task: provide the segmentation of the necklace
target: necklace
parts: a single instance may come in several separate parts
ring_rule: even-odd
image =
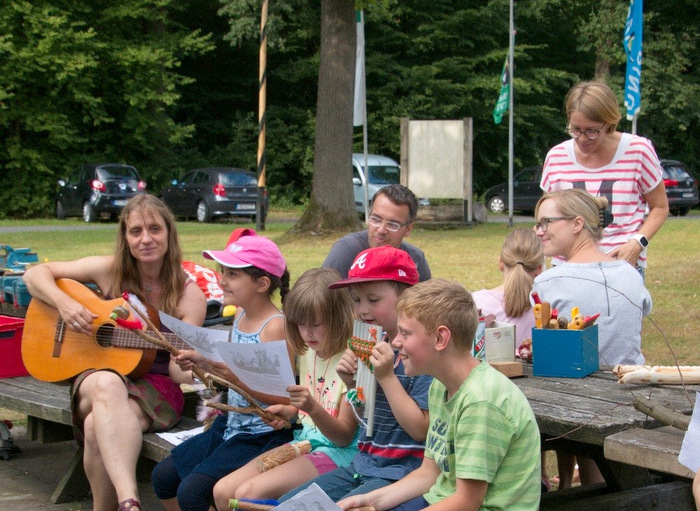
[[[313,378],[313,383],[312,381],[315,397],[319,403],[323,404],[322,398],[323,394],[323,390],[325,382],[325,378],[329,365],[331,361],[332,357],[329,357],[326,361],[326,363],[323,374],[317,381],[316,377],[316,373],[318,358],[318,353],[314,353]]]
[[[150,295],[153,289],[157,284],[157,282],[149,283],[143,282],[143,288],[146,294],[150,297]]]

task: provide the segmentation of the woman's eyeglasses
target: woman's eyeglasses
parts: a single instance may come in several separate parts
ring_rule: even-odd
[[[535,225],[535,230],[540,229],[543,233],[547,231],[549,224],[559,221],[564,220],[571,220],[575,217],[542,217]]]
[[[583,134],[585,135],[588,140],[594,140],[598,138],[600,134],[606,126],[605,124],[599,128],[589,128],[582,131],[580,128],[569,126],[566,127],[566,131],[572,138],[577,139]]]
[[[404,223],[400,223],[392,221],[387,221],[379,217],[371,214],[367,220],[368,224],[374,227],[380,227],[384,225],[388,231],[393,232],[397,232],[399,229],[408,224],[408,222]]]

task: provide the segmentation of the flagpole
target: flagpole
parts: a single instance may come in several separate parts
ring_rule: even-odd
[[[370,177],[370,173],[368,163],[368,136],[366,94],[365,61],[364,14],[363,10],[356,11],[357,33],[356,68],[353,115],[353,125],[358,126],[358,102],[360,105],[361,117],[360,121],[363,128],[363,167],[364,181],[363,185],[365,222],[369,215],[369,194],[368,185]]]
[[[509,215],[508,226],[513,227],[513,196],[514,192],[513,185],[514,136],[514,85],[513,81],[514,55],[514,38],[515,34],[514,25],[514,0],[510,0],[509,13],[509,67],[508,71],[509,75],[509,125],[508,160],[508,213]]]

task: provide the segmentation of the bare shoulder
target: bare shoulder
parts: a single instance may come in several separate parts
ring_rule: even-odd
[[[260,334],[260,338],[262,342],[281,340],[286,339],[285,322],[284,316],[280,316],[274,317],[265,325]]]

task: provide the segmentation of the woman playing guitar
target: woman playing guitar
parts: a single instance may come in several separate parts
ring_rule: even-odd
[[[43,263],[27,270],[24,279],[32,296],[55,308],[67,331],[92,336],[97,315],[58,286],[55,280],[65,278],[94,283],[106,297],[118,297],[125,291],[135,294],[141,301],[191,324],[202,325],[206,312],[206,300],[202,291],[188,280],[181,266],[182,258],[173,215],[160,200],[144,193],[130,200],[121,213],[115,255],[86,257],[75,261]],[[142,378],[132,381],[112,370],[88,370],[79,375],[73,382],[71,389],[73,415],[77,441],[84,444],[84,467],[91,487],[94,511],[113,511],[118,504],[119,511],[141,510],[136,479],[136,465],[141,448],[143,432],[168,429],[178,421],[183,407],[183,398],[178,383],[192,381],[192,375],[181,371],[166,352],[159,352],[149,372]]]

